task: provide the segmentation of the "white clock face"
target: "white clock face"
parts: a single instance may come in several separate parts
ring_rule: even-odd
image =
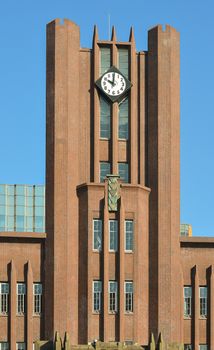
[[[102,77],[101,82],[101,86],[105,93],[111,96],[118,96],[122,94],[125,90],[126,88],[126,82],[123,76],[120,74],[116,72],[108,72]]]

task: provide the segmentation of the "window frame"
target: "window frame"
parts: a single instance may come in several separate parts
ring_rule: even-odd
[[[92,285],[92,293],[93,297],[92,304],[93,313],[100,314],[102,309],[102,281],[100,280],[93,280]],[[99,291],[95,291],[94,289],[95,285],[95,283],[99,283],[100,287],[101,287]],[[95,292],[98,297],[98,308],[95,308]]]
[[[100,140],[107,140],[107,141],[111,140],[112,134],[112,105],[108,102],[106,98],[101,95],[99,99],[99,122],[100,120],[99,127],[99,136]],[[102,102],[101,103],[102,99],[108,105],[109,109],[109,117],[108,115],[109,123],[109,133],[108,137],[107,137],[101,135],[103,130],[102,131],[101,124],[102,126],[101,122],[103,119],[101,117],[102,110],[101,106]]]
[[[116,253],[118,250],[118,220],[114,219],[110,219],[108,223],[108,226],[109,230],[108,228],[109,236],[108,234],[109,242],[109,252],[114,253]],[[111,248],[111,233],[114,233],[114,238],[116,237],[116,245],[115,243],[115,239],[114,239],[114,243],[115,247],[113,248]],[[111,224],[113,221],[116,225],[116,236],[115,235],[115,231],[112,231],[111,228]]]
[[[130,182],[130,169],[129,162],[118,162],[118,173],[120,177],[120,180],[123,182],[121,183],[125,183],[125,184]],[[127,181],[123,180],[125,179],[121,177],[119,169],[120,168],[120,164],[128,165],[127,166]]]
[[[43,286],[41,282],[34,282],[33,285],[33,315],[36,316],[41,316],[42,312],[42,300],[43,290]],[[41,293],[35,293],[35,290],[37,285],[41,286]],[[39,311],[35,311],[35,310],[37,306]]]
[[[128,142],[130,138],[130,101],[129,96],[127,96],[119,103],[118,108],[118,139],[119,141]],[[128,105],[128,109],[127,113],[128,111],[127,120],[127,137],[120,137],[120,119],[121,121],[120,114],[120,106],[125,102],[127,101]]]
[[[191,319],[192,315],[192,286],[188,285],[184,285],[186,286],[183,286],[183,317],[186,319]],[[185,289],[188,289],[186,288],[190,288],[191,292],[191,296],[190,297],[186,297],[185,294]],[[185,312],[185,311],[187,308],[188,307],[189,307],[190,311],[187,315]],[[190,300],[190,301],[188,300],[189,298]],[[187,307],[185,306],[187,305]],[[188,305],[187,304],[188,303]]]
[[[26,343],[24,342],[16,342],[16,350],[26,350]],[[20,346],[22,343],[23,347],[22,345],[20,349],[19,346],[19,344]]]
[[[0,282],[0,316],[7,316],[9,312],[9,298],[10,290],[10,286],[8,282]],[[2,290],[2,286],[5,285],[8,287],[8,291],[7,293],[3,293]]]
[[[125,253],[133,253],[134,249],[134,220],[132,219],[125,219],[124,226],[125,237],[124,242],[124,247]],[[130,222],[132,222],[132,247],[131,251],[130,249],[127,249],[127,235],[126,224]]]
[[[16,289],[16,299],[17,303],[16,308],[16,315],[19,316],[24,316],[26,312],[26,283],[22,282],[17,282]],[[18,288],[20,287],[18,286],[23,286],[25,290],[25,292],[23,293],[19,293]]]
[[[107,161],[100,161],[99,164],[99,181],[100,183],[104,183],[105,181],[106,175],[108,175],[108,173],[106,173],[105,177],[104,177],[102,182],[101,178],[101,165],[104,164],[109,164],[109,171],[110,169],[109,174],[111,174],[111,163]]]
[[[207,319],[208,313],[208,290],[207,286],[199,286],[199,311],[200,319]],[[206,297],[201,297],[201,293],[202,289],[206,289]],[[205,311],[204,313],[201,311]],[[203,303],[204,300],[204,305]],[[206,345],[205,343],[204,345]]]
[[[103,224],[102,219],[97,218],[93,218],[92,225],[92,250],[95,252],[100,252],[102,251],[102,247],[103,233]],[[95,233],[94,235],[95,231],[94,226],[95,222],[97,222],[97,221],[101,223],[101,243],[100,248],[95,248]]]
[[[108,282],[108,309],[109,313],[114,313],[114,314],[118,312],[118,282],[112,280]],[[111,292],[111,285],[112,283],[115,287],[116,285],[116,291]]]
[[[9,342],[7,341],[1,341],[0,344],[0,350],[9,350]],[[5,347],[1,345],[6,345],[6,347]]]
[[[124,304],[125,313],[128,314],[133,314],[134,306],[134,295],[133,282],[132,280],[128,280],[124,282],[124,302],[125,306]],[[127,292],[126,289],[127,284],[132,284],[132,292]],[[128,299],[129,297],[129,301]],[[129,304],[130,301],[130,305]],[[131,305],[131,307],[129,306]]]

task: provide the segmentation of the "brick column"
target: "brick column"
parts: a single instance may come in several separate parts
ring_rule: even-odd
[[[118,174],[118,103],[116,102],[112,104],[112,173],[114,174]],[[117,68],[118,64],[118,58],[116,42],[116,32],[114,27],[113,26],[112,33],[112,44],[113,42],[112,49],[112,65],[116,66]]]
[[[124,264],[124,225],[125,217],[123,200],[122,196],[122,192],[121,190],[120,207],[120,211],[119,216],[120,214],[119,233],[119,341],[121,342],[125,340],[124,327],[124,283],[125,279]]]
[[[109,330],[108,321],[108,291],[109,271],[109,248],[108,250],[109,242],[109,226],[108,228],[109,222],[108,200],[108,192],[107,185],[108,183],[106,179],[105,184],[105,194],[104,215],[104,228],[103,233],[104,231],[103,246],[103,341],[108,341],[108,328]]]
[[[210,299],[210,309],[209,307],[210,313],[209,327],[210,343],[210,349],[214,349],[214,267],[212,264],[210,267],[210,281],[209,286],[210,284],[210,289],[208,294]]]
[[[140,156],[139,163],[139,183],[143,186],[145,186],[145,158],[146,154],[145,143],[145,111],[147,106],[146,105],[146,88],[145,90],[146,84],[146,53],[142,52],[140,52],[138,57],[139,69],[139,102],[138,100],[139,106],[139,126],[138,130],[139,134],[139,158]]]
[[[28,261],[27,268],[27,321],[26,319],[27,325],[27,350],[32,350],[33,342],[33,276],[32,269],[30,261]]]
[[[10,264],[10,305],[9,310],[10,310],[9,314],[10,324],[9,330],[10,328],[9,338],[10,346],[10,350],[16,350],[16,312],[17,304],[16,289],[17,283],[16,270],[15,265],[13,259]]]
[[[97,183],[99,182],[99,143],[100,139],[99,122],[100,109],[99,105],[99,95],[97,90],[92,83],[92,87],[91,89],[93,92],[94,100],[93,98],[93,103],[94,109],[93,107],[94,117],[94,132],[93,136],[94,140],[94,182]],[[99,47],[97,43],[98,39],[98,33],[96,25],[94,29],[93,44],[93,82],[97,80],[99,77]]]
[[[192,270],[192,277],[193,295],[193,315],[194,333],[194,337],[193,342],[195,350],[196,349],[198,349],[199,345],[199,283],[198,270],[197,266],[193,266],[195,267]]]

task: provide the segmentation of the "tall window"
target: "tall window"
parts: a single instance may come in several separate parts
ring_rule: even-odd
[[[100,137],[103,138],[110,139],[111,137],[111,106],[101,95],[100,98]]]
[[[207,317],[207,287],[205,286],[201,287],[199,287],[199,291],[200,305],[200,317],[205,318]]]
[[[125,251],[130,252],[134,251],[133,250],[133,221],[131,220],[126,220],[125,223]]]
[[[128,312],[133,312],[133,282],[131,281],[126,281],[125,284],[125,292],[124,290],[125,294],[125,312],[130,313]]]
[[[93,250],[100,251],[102,250],[102,220],[98,219],[94,219],[93,222]]]
[[[0,350],[9,350],[9,343],[7,342],[0,342]]]
[[[183,290],[184,292],[184,317],[189,317],[187,318],[191,317],[192,309],[192,287],[190,286],[185,286]]]
[[[8,308],[9,288],[9,284],[7,283],[0,283],[0,314],[3,315],[7,315],[8,313]]]
[[[110,164],[109,162],[100,162],[100,182],[104,182],[106,175],[110,174],[111,173],[111,169]]]
[[[119,69],[126,78],[129,79],[129,50],[126,48],[119,48],[118,51],[118,63]]]
[[[125,163],[122,162],[118,163],[118,169],[119,175],[122,181],[124,181],[126,183],[130,182],[129,181],[129,167],[128,163]]]
[[[190,344],[184,344],[184,350],[192,350],[192,345]]]
[[[100,75],[104,74],[110,67],[111,65],[111,51],[109,47],[101,47],[100,50]]]
[[[25,350],[26,349],[26,345],[25,342],[17,342],[16,345],[16,350]]]
[[[118,221],[116,220],[109,220],[109,251],[113,251],[113,252],[117,251],[118,247]]]
[[[22,315],[25,313],[25,301],[26,291],[26,287],[25,283],[17,283],[17,314]],[[23,343],[16,343],[19,344],[25,344]]]
[[[40,315],[42,311],[42,284],[40,283],[34,283],[33,286],[34,303],[34,315]]]
[[[109,291],[109,312],[117,312],[117,308],[118,300],[117,302],[118,297],[118,293],[117,282],[113,281],[109,281],[109,287],[108,285]]]
[[[97,280],[98,281],[93,281],[93,311],[98,313],[101,312],[101,305],[102,289],[102,282]]]
[[[119,127],[118,134],[119,138],[122,139],[128,140],[129,136],[129,99],[127,98],[119,104],[119,112],[118,129]]]

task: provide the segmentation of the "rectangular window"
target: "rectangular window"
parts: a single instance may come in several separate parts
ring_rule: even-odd
[[[40,283],[34,283],[33,286],[34,303],[34,315],[41,315],[42,309],[42,284]]]
[[[17,342],[16,345],[16,350],[26,350],[26,346],[25,342]]]
[[[118,221],[116,220],[109,220],[109,251],[116,252],[118,248]]]
[[[133,282],[131,281],[126,281],[125,284],[125,292],[124,290],[125,294],[125,312],[130,313],[128,312],[133,312]]]
[[[101,95],[100,100],[100,136],[101,138],[110,139],[111,137],[111,106],[109,102],[107,102]]]
[[[128,140],[129,136],[129,99],[127,98],[119,104],[119,115],[118,126],[119,130],[118,131],[118,135],[119,139],[123,139]]]
[[[118,162],[118,169],[119,175],[122,181],[126,183],[130,182],[129,181],[129,167],[128,163],[124,163],[120,162],[119,164]]]
[[[93,222],[93,250],[100,251],[102,250],[102,220],[98,219],[94,219]]]
[[[100,50],[100,75],[104,74],[110,67],[111,65],[111,51],[109,47],[101,47]]]
[[[208,350],[208,346],[205,344],[200,344],[199,346],[199,350]]]
[[[207,287],[205,286],[201,287],[199,287],[199,291],[200,305],[200,317],[205,318],[207,317]]]
[[[129,50],[126,48],[119,48],[118,51],[118,63],[119,69],[126,78],[129,79]]]
[[[3,315],[7,315],[8,313],[9,297],[9,283],[0,283],[0,314]]]
[[[184,344],[184,350],[192,350],[192,345],[190,344]]]
[[[108,162],[100,162],[100,182],[104,182],[104,181],[106,177],[106,175],[110,174],[111,172],[110,163]]]
[[[116,311],[117,313],[117,294],[118,296],[117,282],[113,281],[109,281],[109,287],[108,285],[109,291],[108,290],[109,294],[109,312],[115,313]]]
[[[93,311],[98,313],[101,312],[101,305],[102,289],[102,282],[100,281],[93,281]]]
[[[184,294],[184,317],[190,318],[191,317],[192,309],[192,287],[190,286],[185,286],[183,290]]]
[[[125,223],[125,251],[130,252],[134,251],[133,250],[133,220],[126,220]]]
[[[9,343],[7,342],[0,342],[0,350],[9,350]]]
[[[17,283],[17,314],[19,315],[23,315],[25,312],[25,301],[26,291],[26,287],[25,283]],[[16,343],[19,344],[25,344],[23,343]]]

